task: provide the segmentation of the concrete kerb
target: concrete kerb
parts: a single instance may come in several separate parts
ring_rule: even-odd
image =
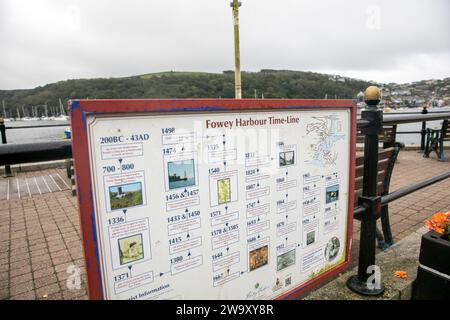
[[[347,288],[346,282],[349,277],[357,273],[357,267],[342,274],[334,280],[304,297],[305,300],[369,300],[411,300],[413,283],[416,278],[421,239],[422,235],[428,231],[425,227],[422,227],[406,237],[388,249],[378,254],[376,258],[377,265],[380,267],[382,279],[386,289],[383,295],[376,297],[369,297],[358,295]],[[401,279],[394,276],[395,271],[407,271],[407,279]]]

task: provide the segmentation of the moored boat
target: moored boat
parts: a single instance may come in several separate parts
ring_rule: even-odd
[[[71,128],[69,127],[67,127],[64,132],[66,140],[67,139],[71,139]]]

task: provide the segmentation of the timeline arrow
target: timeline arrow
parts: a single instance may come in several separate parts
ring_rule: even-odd
[[[225,134],[222,135],[223,139],[223,159],[224,169],[225,173],[227,171],[226,167],[227,165],[225,152],[226,136]]]
[[[286,213],[285,211],[286,215],[286,223],[287,225],[287,220],[288,216],[289,206],[288,193],[286,193]]]
[[[133,265],[129,265],[128,268],[130,273],[130,277],[132,277],[132,272],[131,274],[132,266]]]
[[[159,274],[159,277],[161,277],[167,273],[170,273],[172,271],[168,271],[164,272],[160,272]]]
[[[121,167],[119,167],[121,174],[122,172],[122,165],[123,159],[118,159],[120,165],[119,166]]]

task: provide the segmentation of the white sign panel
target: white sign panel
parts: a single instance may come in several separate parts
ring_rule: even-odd
[[[349,198],[351,110],[312,110],[288,110],[260,112],[211,113],[126,116],[117,117],[88,115],[87,124],[95,214],[103,292],[106,299],[270,299],[280,297],[321,274],[344,262],[346,256]]]

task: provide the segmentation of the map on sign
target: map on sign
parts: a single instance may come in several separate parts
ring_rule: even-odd
[[[318,117],[314,117],[314,122],[307,124],[306,132],[308,136],[312,136],[313,141],[310,145],[312,156],[311,164],[312,163],[319,166],[326,166],[335,165],[339,155],[338,147],[336,149],[336,142],[345,138],[345,134],[342,130],[342,121],[337,115],[328,115],[330,116]]]
[[[91,225],[83,230],[95,230],[98,266],[91,277],[99,275],[99,286],[102,298],[131,300],[152,299],[272,299],[291,295],[331,270],[336,271],[348,262],[350,192],[352,111],[348,108],[327,108],[322,109],[286,109],[262,111],[239,110],[160,114],[87,114],[85,121],[92,202],[92,209],[84,213]]]

